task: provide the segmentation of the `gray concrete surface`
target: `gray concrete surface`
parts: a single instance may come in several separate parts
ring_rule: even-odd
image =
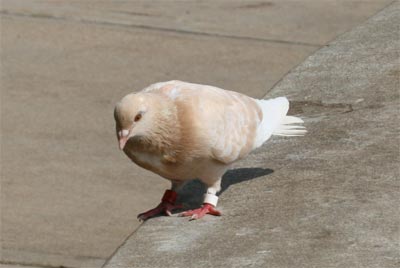
[[[183,34],[200,34],[244,38],[282,43],[294,43],[308,46],[323,45],[351,27],[367,19],[370,15],[392,1],[388,0],[365,0],[361,1],[343,0],[335,1],[304,0],[298,1],[289,0],[281,1],[185,1],[148,1],[144,0],[126,1],[97,1],[95,5],[90,1],[72,1],[66,0],[52,1],[14,0],[12,1],[4,1],[4,10],[10,14],[79,21],[89,23],[99,23],[111,25],[141,27],[147,30],[169,30]]]
[[[159,1],[96,1],[95,5],[90,1],[3,1],[1,3],[1,86],[2,90],[1,109],[1,163],[1,259],[3,263],[45,266],[100,267],[115,249],[139,224],[135,219],[138,213],[155,205],[169,183],[135,166],[118,151],[114,133],[112,111],[114,103],[129,91],[137,90],[156,81],[177,79],[210,84],[260,97],[294,66],[337,35],[352,28],[388,4],[391,1],[332,1],[322,4],[318,1],[291,2],[283,1],[214,2],[205,0],[200,4]]]
[[[301,138],[275,138],[245,160],[240,162],[224,177],[223,190],[219,203],[223,217],[209,217],[196,221],[173,217],[161,217],[149,220],[130,236],[104,267],[110,268],[125,267],[325,267],[357,267],[379,268],[400,267],[400,208],[399,136],[400,40],[399,36],[400,14],[400,2],[396,2],[361,26],[344,35],[309,58],[284,78],[266,97],[289,95],[292,101],[291,113],[305,117],[309,134]],[[199,192],[198,184],[192,184],[192,193]]]

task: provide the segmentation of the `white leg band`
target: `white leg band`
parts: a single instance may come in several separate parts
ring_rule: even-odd
[[[214,194],[206,193],[204,196],[204,202],[202,203],[207,203],[213,205],[215,208],[218,202],[218,196],[217,196]]]

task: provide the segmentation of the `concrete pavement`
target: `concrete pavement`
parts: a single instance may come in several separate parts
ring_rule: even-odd
[[[149,220],[138,228],[107,263],[106,268],[207,267],[349,267],[364,268],[400,267],[400,222],[399,195],[400,189],[399,150],[400,134],[399,105],[400,72],[399,51],[400,2],[396,2],[360,26],[342,36],[310,57],[284,78],[266,97],[289,95],[292,101],[291,113],[304,117],[308,132],[305,137],[274,138],[251,156],[237,163],[234,169],[223,178],[224,191],[220,197],[219,207],[223,214],[222,218],[209,216],[197,221],[189,221],[185,218],[161,217]],[[191,193],[202,195],[197,186]]]
[[[162,30],[183,34],[212,36],[264,41],[314,46],[321,46],[347,30],[365,20],[390,2],[385,0],[373,1],[319,1],[313,0],[291,1],[185,1],[148,1],[144,0],[126,1],[96,1],[76,1],[60,0],[56,2],[48,1],[38,1],[14,0],[12,1],[3,1],[4,10],[10,14],[24,16],[32,16],[39,18],[70,20],[86,23],[132,27],[158,31]]]
[[[112,114],[113,104],[129,91],[137,90],[156,81],[178,79],[214,85],[260,97],[292,68],[334,37],[352,28],[387,5],[391,1],[330,1],[324,4],[317,1],[294,2],[274,1],[264,2],[203,2],[199,5],[191,3],[132,1],[95,2],[87,1],[1,1],[2,119],[1,159],[2,163],[1,202],[1,262],[46,266],[99,267],[123,240],[139,225],[135,218],[138,213],[155,205],[168,183],[130,163],[117,149]]]

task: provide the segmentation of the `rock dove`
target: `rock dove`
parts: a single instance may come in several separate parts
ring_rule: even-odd
[[[163,213],[170,215],[174,209],[182,208],[182,205],[176,204],[177,190],[187,181],[198,178],[207,186],[203,204],[200,208],[183,212],[180,216],[190,216],[192,220],[202,218],[205,214],[222,215],[216,208],[218,200],[217,194],[220,189],[222,176],[229,168],[231,164],[247,155],[253,150],[259,147],[273,135],[290,136],[302,136],[307,131],[299,124],[304,123],[300,118],[286,115],[289,108],[289,102],[284,96],[267,100],[258,100],[239,93],[210,86],[177,81],[167,81],[153,84],[139,92],[126,95],[116,105],[114,112],[116,124],[116,132],[120,148],[136,164],[161,176],[171,181],[171,189],[165,191],[160,204],[155,208],[138,215],[138,220],[145,220],[156,215]]]

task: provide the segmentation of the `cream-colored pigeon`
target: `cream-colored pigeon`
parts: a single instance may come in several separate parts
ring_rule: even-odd
[[[216,208],[218,199],[217,194],[220,189],[222,175],[228,170],[231,164],[247,155],[253,150],[259,147],[273,135],[290,136],[302,136],[307,131],[299,124],[304,123],[300,118],[286,115],[289,108],[289,101],[284,97],[267,100],[258,100],[236,92],[225,90],[212,86],[196,84],[179,81],[170,81],[153,84],[139,92],[126,95],[116,106],[114,114],[116,123],[116,131],[120,147],[130,159],[138,165],[155,173],[171,181],[171,189],[165,192],[161,202],[157,207],[138,215],[139,220],[145,220],[156,215],[163,213],[170,215],[172,210],[183,207],[175,203],[177,198],[177,191],[185,182],[197,178],[201,180],[207,187],[202,207],[181,213],[180,216],[191,216],[191,219],[199,219],[206,214],[217,215],[222,215]]]

